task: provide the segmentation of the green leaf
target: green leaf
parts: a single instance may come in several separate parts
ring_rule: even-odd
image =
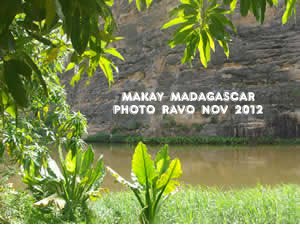
[[[90,35],[90,28],[89,17],[85,15],[81,15],[80,12],[81,11],[77,8],[75,11],[72,24],[71,37],[72,44],[74,48],[80,56],[83,52],[84,52],[87,46]]]
[[[103,51],[108,54],[109,54],[118,58],[124,61],[125,60],[121,54],[114,48],[108,48]]]
[[[293,13],[296,9],[295,7],[296,3],[296,0],[286,0],[286,8],[284,13],[282,17],[282,24],[286,24],[288,20]]]
[[[164,147],[160,149],[160,151],[156,154],[155,163],[156,168],[159,175],[163,174],[167,169],[169,165],[170,161],[170,157],[168,153],[168,145],[165,145]]]
[[[14,64],[14,60],[9,60],[11,61],[5,61],[4,64],[4,73],[5,81],[7,85],[9,91],[13,97],[15,101],[18,105],[22,107],[26,107],[28,103],[27,93],[26,88],[25,88],[21,78],[20,79],[20,74],[18,74],[16,65]]]
[[[136,6],[139,12],[140,11],[141,11],[145,9],[145,8],[149,8],[151,5],[153,1],[154,0],[135,0]],[[129,0],[129,2],[128,0],[129,4],[133,2],[133,0]]]
[[[14,104],[10,106],[5,109],[5,111],[9,114],[14,118],[16,118],[17,110],[16,105]]]
[[[46,24],[48,28],[52,25],[56,17],[56,1],[54,0],[46,0]]]
[[[86,171],[92,167],[92,164],[94,160],[94,151],[93,151],[91,146],[89,146],[87,150],[82,153],[81,163],[80,170],[80,174],[84,174]]]
[[[201,31],[201,36],[200,41],[198,47],[199,52],[200,56],[200,60],[202,64],[205,68],[207,68],[207,64],[208,62],[206,56],[206,50],[207,40],[207,36],[202,32]]]
[[[46,96],[48,96],[48,92],[46,83],[43,77],[41,72],[37,66],[33,61],[27,54],[23,52],[22,55],[22,56],[24,59],[24,60],[31,68],[36,74],[37,75],[44,90]]]
[[[230,4],[230,9],[233,13],[235,9],[237,4],[237,0],[232,0]]]
[[[74,62],[70,62],[67,66],[65,70],[65,72],[66,72],[73,69],[74,68],[76,64]]]
[[[80,80],[82,75],[85,71],[87,66],[86,65],[84,62],[83,64],[81,64],[78,71],[72,78],[70,82],[70,85],[73,86]]]
[[[176,18],[164,24],[161,29],[166,29],[173,26],[183,23],[187,21],[187,19],[183,17],[180,17]]]
[[[0,158],[2,158],[5,150],[5,148],[4,144],[1,144],[0,147]]]
[[[250,6],[250,0],[240,0],[240,12],[242,16],[247,16]]]
[[[209,31],[206,30],[206,34],[208,38],[209,42],[209,44],[212,50],[215,52],[215,45],[214,40]]]
[[[107,79],[109,84],[110,85],[114,80],[112,68],[111,69],[112,64],[110,60],[102,56],[101,56],[99,60],[99,65]]]
[[[139,183],[144,186],[151,185],[153,179],[156,175],[155,167],[150,155],[148,154],[146,145],[144,145],[141,141],[137,146],[134,153],[132,161],[132,171],[136,177]]]
[[[63,176],[58,166],[54,160],[50,157],[49,156],[47,160],[48,162],[48,171],[50,175],[55,176],[55,178],[59,179],[57,180],[62,180],[63,178]]]
[[[229,52],[230,54],[229,50],[228,43],[224,42],[226,41],[221,40],[219,41],[218,41],[220,46],[224,49],[224,52],[227,58],[229,57]]]
[[[162,189],[163,188],[168,189],[168,193],[163,193],[165,194],[172,193],[170,192],[174,191],[175,185],[170,184],[169,182],[172,180],[179,178],[182,174],[181,164],[179,159],[176,159],[172,160],[166,172],[158,179],[156,184],[158,189]],[[169,187],[167,186],[170,185]]]
[[[72,151],[73,150],[69,150],[66,156],[65,161],[66,170],[71,173],[74,173],[76,168],[76,156],[73,156]]]

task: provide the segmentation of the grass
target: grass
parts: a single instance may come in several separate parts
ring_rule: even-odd
[[[258,186],[254,188],[244,188],[246,189],[224,191],[216,188],[194,187],[185,187],[167,200],[160,210],[157,222],[162,223],[183,223],[187,224],[192,223],[252,223],[263,224],[270,223],[274,224],[283,223],[300,223],[300,186],[296,185],[281,185],[274,187]],[[33,206],[34,201],[32,197],[24,192],[17,192],[10,189],[0,190],[0,223],[69,223],[64,221],[59,213],[43,211]],[[101,199],[90,203],[91,211],[91,222],[96,223],[138,223],[138,217],[140,209],[133,193],[129,192],[117,192],[105,194]]]
[[[193,136],[186,136],[164,137],[145,137],[137,135],[112,134],[103,133],[99,133],[94,135],[89,136],[84,140],[88,142],[107,143],[118,143],[135,144],[142,140],[146,144],[195,144],[200,145],[198,144],[221,145],[251,145],[255,144],[257,145],[264,144],[262,145],[269,144],[273,145],[284,144],[300,144],[300,138],[292,139],[283,139],[271,137],[260,137],[256,138],[246,137],[215,137]]]
[[[239,190],[223,191],[213,188],[186,188],[172,196],[161,209],[158,220],[159,223],[246,223],[300,223],[300,187],[296,185],[282,185],[273,188],[260,186],[253,188]],[[105,196],[99,201],[92,204],[93,211],[95,212],[95,221],[98,223],[138,223],[138,219],[139,210],[137,202],[132,193],[126,192],[112,193]]]

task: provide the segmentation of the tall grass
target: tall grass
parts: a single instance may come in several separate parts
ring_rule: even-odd
[[[273,188],[260,186],[246,189],[225,191],[213,188],[205,188],[201,187],[195,188],[185,188],[177,193],[169,199],[160,211],[158,222],[163,223],[300,223],[300,187],[296,185],[282,185]],[[92,204],[93,211],[95,212],[95,223],[137,223],[138,219],[139,209],[136,201],[132,193],[126,192],[112,193],[105,196],[99,201]]]

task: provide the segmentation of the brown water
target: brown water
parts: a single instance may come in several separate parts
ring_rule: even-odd
[[[233,188],[250,187],[258,184],[273,185],[284,183],[293,183],[300,184],[300,146],[240,146],[235,147],[231,146],[191,146],[185,145],[183,146],[170,146],[170,152],[171,156],[180,158],[182,164],[183,174],[181,181],[186,184],[195,185],[214,186],[227,189],[231,187]],[[126,178],[130,178],[131,164],[131,160],[134,149],[134,146],[124,145],[115,145],[93,144],[97,156],[103,154],[105,163]],[[120,190],[125,188],[119,184],[114,182],[113,178],[109,174],[105,177],[102,187],[112,190]],[[11,180],[18,189],[24,187],[19,177],[13,177]],[[148,146],[149,150],[152,155],[158,150],[159,146]]]
[[[228,146],[188,146],[170,146],[171,157],[179,157],[182,163],[183,175],[181,180],[186,184],[195,185],[214,186],[224,188],[237,188],[254,186],[258,184],[273,185],[284,183],[293,183],[300,184],[300,146],[256,146],[252,147],[246,146],[240,146],[236,147]],[[134,146],[122,145],[105,145],[95,144],[94,148],[97,154],[103,154],[106,165],[110,166],[120,174],[126,178],[130,178],[131,162]],[[123,187],[114,182],[110,175],[105,177],[103,187],[107,187],[112,190],[119,190]],[[153,155],[159,147],[149,147],[151,154]]]

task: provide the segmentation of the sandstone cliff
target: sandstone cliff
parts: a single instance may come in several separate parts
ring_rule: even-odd
[[[238,14],[233,18],[238,29],[238,34],[233,36],[230,59],[226,59],[221,49],[217,49],[207,70],[203,68],[198,61],[193,63],[193,67],[179,64],[183,52],[182,48],[170,49],[166,44],[171,32],[160,31],[160,27],[169,18],[167,13],[174,4],[175,0],[164,0],[155,2],[149,11],[142,13],[138,13],[133,6],[128,6],[127,1],[116,1],[115,13],[119,26],[119,34],[126,38],[116,45],[125,58],[125,62],[118,61],[120,73],[115,78],[115,83],[110,89],[103,75],[99,72],[93,77],[90,85],[85,87],[85,78],[74,88],[68,88],[68,98],[73,108],[85,114],[89,120],[89,133],[104,132],[137,133],[146,136],[175,135],[236,136],[259,136],[264,135],[286,137],[300,137],[300,26],[292,20],[287,26],[281,26],[281,19],[282,11],[269,9],[267,13],[267,20],[263,26],[258,25],[252,17],[241,18]],[[147,115],[129,116],[112,114],[112,106],[120,103],[120,96],[123,91],[163,91],[167,95],[172,91],[204,91],[222,91],[224,90],[249,91],[255,92],[257,97],[255,104],[262,104],[264,108],[264,115],[254,116],[241,116],[235,115],[230,112],[224,115],[216,116],[204,116],[199,113],[191,116],[164,116],[158,113],[152,116]],[[69,75],[65,77],[65,81],[70,79]],[[196,108],[200,106],[195,103]]]

